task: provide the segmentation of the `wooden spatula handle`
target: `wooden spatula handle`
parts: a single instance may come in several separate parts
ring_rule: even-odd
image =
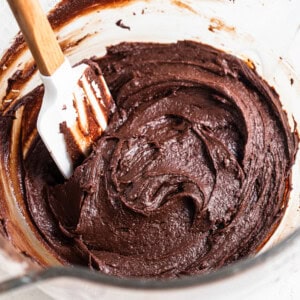
[[[7,0],[16,19],[38,67],[42,75],[51,76],[64,61],[64,56],[49,22],[38,1],[39,0]]]

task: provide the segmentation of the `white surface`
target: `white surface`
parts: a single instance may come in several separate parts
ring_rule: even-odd
[[[65,280],[57,280],[47,284],[40,284],[36,289],[29,291],[21,290],[1,298],[2,299],[49,299],[49,295],[56,295],[56,299],[89,299],[93,298],[110,299],[163,299],[167,298],[180,299],[258,299],[292,300],[300,299],[300,258],[299,254],[300,240],[292,244],[281,254],[264,265],[224,281],[192,289],[182,289],[174,291],[164,291],[152,293],[148,292],[109,288],[100,285],[96,286],[88,284],[81,285],[82,283]],[[245,26],[251,32],[256,32],[256,40],[274,50],[275,55],[285,57],[299,76],[300,73],[300,38],[299,27],[300,21],[298,16],[300,9],[300,0],[289,1],[283,0],[268,1],[256,0],[237,0],[232,4],[229,0],[219,1],[203,1],[203,5],[210,2],[229,2],[225,14],[229,15],[233,23],[243,14]],[[262,62],[265,58],[261,52],[257,52],[255,47],[243,49],[241,44],[237,50],[253,58],[258,67],[263,69],[266,76],[272,77],[276,70],[276,65],[266,65]],[[17,32],[16,26],[9,22],[3,22],[7,19],[11,20],[11,15],[7,10],[7,6],[4,0],[0,0],[0,19],[5,25],[0,27],[0,41],[6,37],[8,32]],[[113,27],[115,31],[103,31],[103,38],[112,41],[116,41],[121,32],[124,39],[131,38],[131,32]],[[175,36],[186,35],[180,24],[174,18],[172,25],[169,39],[172,40]],[[129,15],[124,14],[124,23],[135,28],[134,19]],[[56,1],[42,1],[45,8],[52,7]],[[146,40],[147,36],[142,35],[134,37]],[[70,60],[76,61],[77,57],[71,55]],[[2,51],[1,46],[7,42],[0,42],[0,52]],[[162,31],[161,38],[166,39]],[[84,298],[88,293],[91,298]],[[68,27],[62,35],[67,34]],[[226,49],[226,35],[224,41]],[[238,6],[240,11],[235,11]],[[148,18],[146,13],[144,18]],[[110,33],[115,32],[115,36]]]

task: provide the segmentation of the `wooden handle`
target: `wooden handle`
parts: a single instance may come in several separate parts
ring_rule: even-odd
[[[64,61],[64,56],[49,22],[40,5],[38,0],[7,0],[16,19],[22,32],[26,42],[35,60],[41,75],[51,76]]]

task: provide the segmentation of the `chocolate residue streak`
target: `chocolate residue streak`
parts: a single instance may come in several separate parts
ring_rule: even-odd
[[[192,7],[185,3],[181,1],[177,0],[173,0],[172,3],[177,6],[181,8],[185,9],[195,14],[197,14],[197,13]]]
[[[5,236],[3,237],[9,238],[9,237],[6,227],[6,220],[1,218],[0,219],[0,235]]]
[[[18,34],[13,44],[12,45],[5,53],[2,57],[0,61],[0,79],[5,71],[7,70],[7,66],[8,66],[16,60],[19,55],[26,49],[26,46],[22,35],[20,34]]]
[[[79,45],[80,43],[84,41],[88,38],[92,36],[98,32],[96,32],[93,34],[89,33],[80,38],[76,40],[65,40],[60,42],[60,46],[63,51],[65,51],[70,48],[74,48],[74,47]]]
[[[290,84],[293,85],[294,83],[294,79],[292,78],[290,78]]]
[[[80,162],[82,162],[85,156],[84,155],[81,150],[79,145],[76,143],[76,139],[72,133],[72,132],[67,126],[65,122],[64,122],[60,124],[60,131],[64,136],[64,137],[66,144],[67,149],[72,161],[75,162],[74,165],[76,167],[78,166]]]
[[[221,30],[229,32],[233,32],[235,31],[235,27],[226,25],[224,22],[219,19],[215,18],[211,18],[210,21],[211,24],[209,25],[208,29],[213,32],[217,31],[215,30],[221,31]]]
[[[130,27],[124,24],[121,18],[120,20],[118,20],[115,24],[121,28],[125,29],[130,30]]]
[[[84,0],[86,1],[79,0],[75,0],[71,1],[67,0],[62,0],[49,14],[49,19],[53,28],[57,28],[67,23],[76,17],[81,16],[88,13],[99,9],[99,10],[107,8],[115,8],[119,7],[126,6],[130,3],[137,1],[135,0]]]
[[[0,106],[1,110],[5,111],[9,109],[14,102],[18,97],[21,89],[30,79],[37,70],[37,68],[35,62],[31,62],[26,64],[22,70],[18,70],[8,79],[7,83],[6,94],[4,98],[2,99],[1,104]],[[1,80],[1,75],[0,78]]]
[[[75,123],[72,127],[68,128],[66,122],[60,123],[60,131],[64,136],[66,143],[67,151],[71,158],[74,165],[77,166],[82,163],[83,159],[89,154],[92,146],[99,138],[103,131],[98,122],[97,109],[101,111],[104,119],[107,121],[109,112],[114,105],[110,93],[105,93],[106,87],[101,78],[102,73],[98,65],[90,60],[83,61],[91,66],[85,69],[84,73],[77,82],[77,87],[81,89],[80,97],[73,97],[73,106],[77,113],[78,117]],[[89,86],[89,93],[88,93],[84,82],[87,82]],[[96,107],[93,98],[97,103]],[[93,94],[90,98],[89,94]],[[66,109],[66,107],[62,107],[62,109]],[[83,108],[79,111],[79,107]]]

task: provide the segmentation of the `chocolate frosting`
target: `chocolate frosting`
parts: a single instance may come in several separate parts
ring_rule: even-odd
[[[189,41],[183,41],[173,44],[126,43],[108,48],[106,56],[92,61],[100,66],[116,103],[112,108],[108,127],[95,146],[92,153],[75,171],[70,180],[64,182],[40,139],[36,140],[23,163],[23,179],[28,209],[42,238],[53,250],[62,262],[74,264],[84,264],[105,273],[119,276],[150,277],[170,277],[205,273],[244,257],[256,253],[276,228],[285,210],[290,171],[296,152],[297,136],[290,128],[275,91],[240,59],[203,44]],[[32,97],[41,102],[43,89],[39,87],[23,99],[26,110],[32,108]]]

